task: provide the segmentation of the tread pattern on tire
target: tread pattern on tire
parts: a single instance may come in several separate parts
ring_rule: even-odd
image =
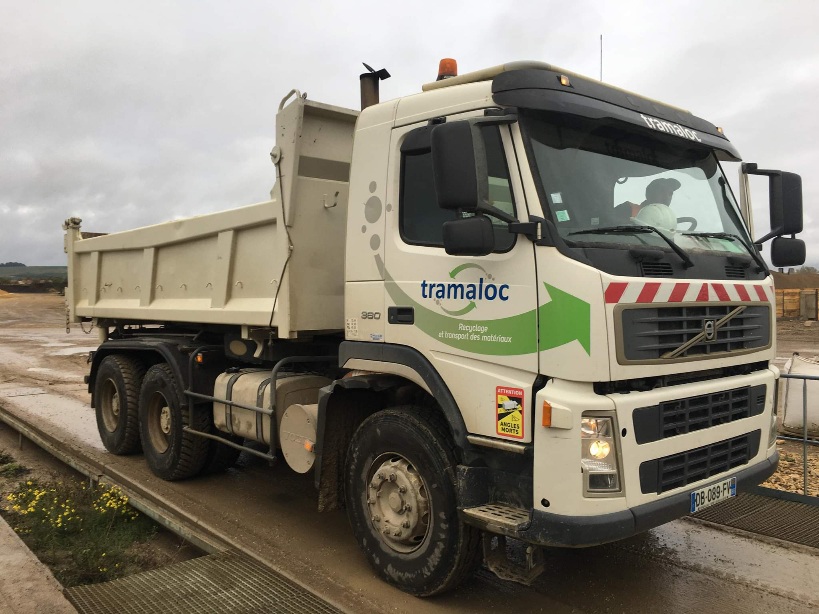
[[[435,584],[420,588],[400,584],[385,573],[380,574],[386,581],[397,585],[406,592],[421,597],[432,596],[453,589],[472,574],[480,563],[482,555],[481,531],[457,520],[459,535],[457,540],[458,550],[455,554],[455,562],[446,576],[440,578]],[[447,424],[441,414],[433,408],[411,405],[389,408],[376,413],[367,420],[379,415],[382,419],[394,415],[400,415],[402,420],[407,418],[416,423],[414,428],[421,437],[433,437],[441,447],[446,457],[446,478],[455,489],[455,473],[458,462],[457,449],[453,441]]]
[[[166,471],[158,471],[152,466],[152,471],[167,481],[179,480],[191,477],[200,472],[207,458],[210,440],[183,431],[181,434],[178,455],[178,461]],[[151,367],[146,374],[145,381],[153,377],[153,371],[170,384],[171,393],[176,397],[173,402],[181,404],[183,400],[182,392],[171,367],[165,363],[160,363]],[[195,430],[207,432],[209,419],[206,412],[198,411],[185,411],[180,409],[181,419],[180,427],[189,426]],[[193,417],[193,424],[189,424],[189,416]],[[146,447],[150,442],[145,442]]]
[[[461,530],[464,536],[461,542],[464,553],[458,559],[459,563],[452,571],[449,577],[442,582],[438,590],[426,596],[443,593],[454,588],[471,576],[482,562],[482,532],[475,527],[461,523]],[[435,431],[439,436],[439,441],[445,445],[453,472],[455,471],[458,464],[458,454],[448,426],[443,415],[436,409],[424,406],[402,406],[394,409],[401,411],[409,412],[430,429]]]
[[[121,354],[112,354],[103,359],[100,369],[108,362],[115,363],[124,382],[126,399],[124,400],[126,409],[125,420],[126,420],[123,440],[116,451],[108,450],[119,455],[126,455],[140,452],[142,448],[140,436],[138,406],[139,402],[141,385],[147,369],[142,362],[132,357]]]
[[[242,451],[226,445],[220,442],[210,440],[210,446],[208,452],[207,459],[202,470],[203,475],[208,475],[222,472],[233,466],[241,455]],[[244,440],[242,437],[232,436],[218,431],[214,433],[241,445]]]

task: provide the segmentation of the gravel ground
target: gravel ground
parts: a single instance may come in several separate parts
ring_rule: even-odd
[[[804,493],[802,443],[779,440],[778,444],[780,455],[780,461],[777,471],[763,486],[779,490],[800,494],[807,494],[814,497],[819,497],[819,448],[815,446],[808,446],[808,492]]]
[[[819,356],[819,321],[779,320],[777,324],[777,356],[784,359],[796,352],[805,357]],[[803,455],[801,443],[779,440],[780,463],[777,471],[763,486],[795,493],[803,494]],[[808,445],[808,495],[819,496],[819,445]],[[819,402],[819,400],[808,398],[813,402]],[[782,361],[778,361],[780,368]]]

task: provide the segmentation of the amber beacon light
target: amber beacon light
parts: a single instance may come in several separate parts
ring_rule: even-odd
[[[456,60],[451,58],[442,58],[439,63],[439,68],[437,80],[439,81],[445,79],[457,76],[458,73]]]

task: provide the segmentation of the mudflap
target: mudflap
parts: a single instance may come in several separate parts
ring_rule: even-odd
[[[522,552],[511,552],[505,536],[483,532],[483,549],[484,561],[490,571],[502,579],[529,586],[545,570],[543,548],[534,545],[521,543],[516,540],[512,540],[522,546]]]

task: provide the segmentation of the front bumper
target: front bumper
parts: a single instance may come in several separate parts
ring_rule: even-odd
[[[687,515],[690,510],[690,492],[683,492],[623,511],[594,516],[581,516],[559,515],[536,509],[532,511],[531,520],[527,527],[519,529],[515,537],[532,544],[546,546],[577,547],[593,546],[626,538]],[[738,490],[745,486],[756,485],[762,482],[775,472],[780,455],[776,450],[773,455],[753,466],[736,472]]]

